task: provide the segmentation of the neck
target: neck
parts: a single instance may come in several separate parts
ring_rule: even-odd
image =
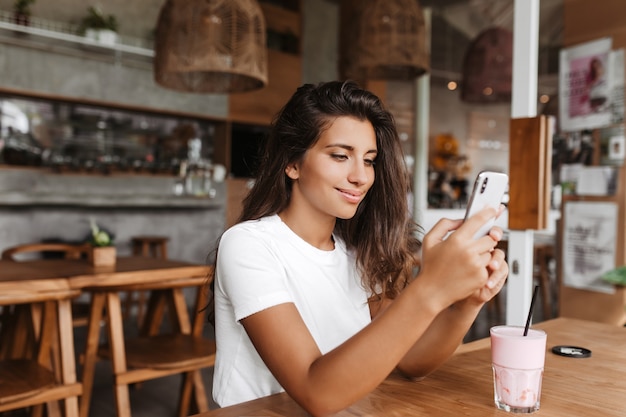
[[[332,234],[335,226],[336,218],[313,219],[312,217],[299,215],[288,207],[278,215],[284,223],[295,233],[306,242],[315,247],[321,250],[334,250],[334,241]]]

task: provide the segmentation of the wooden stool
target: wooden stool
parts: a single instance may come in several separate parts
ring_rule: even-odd
[[[131,238],[132,251],[133,255],[167,259],[167,247],[168,237],[143,235],[144,236],[135,236]],[[137,322],[140,329],[144,318],[147,295],[145,291],[140,291],[136,292],[132,291],[127,293],[124,303],[124,319],[130,318],[131,311],[133,304],[137,304]]]
[[[139,256],[149,256],[166,259],[167,257],[167,245],[168,237],[158,236],[136,236],[131,238],[133,254]]]

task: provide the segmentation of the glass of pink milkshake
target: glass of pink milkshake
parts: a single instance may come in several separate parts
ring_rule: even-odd
[[[537,411],[540,405],[541,388],[545,357],[547,335],[543,330],[529,329],[527,335],[524,336],[524,326],[508,326],[507,325],[491,327],[490,331],[493,375],[494,379],[494,399],[497,408],[514,413],[531,413]]]

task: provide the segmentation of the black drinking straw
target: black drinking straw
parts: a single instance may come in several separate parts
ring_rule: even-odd
[[[524,331],[523,336],[527,336],[529,328],[536,299],[539,287],[539,285],[536,285],[534,289],[532,298],[526,323]]]

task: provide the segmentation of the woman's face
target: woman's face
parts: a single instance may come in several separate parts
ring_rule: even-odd
[[[376,136],[370,121],[361,121],[351,117],[339,117],[322,133],[319,139],[304,155],[301,161],[288,166],[284,172],[293,180],[292,196],[289,205],[291,209],[303,210],[311,218],[317,216],[347,219],[353,217],[359,205],[374,182],[374,163],[377,155]]]

